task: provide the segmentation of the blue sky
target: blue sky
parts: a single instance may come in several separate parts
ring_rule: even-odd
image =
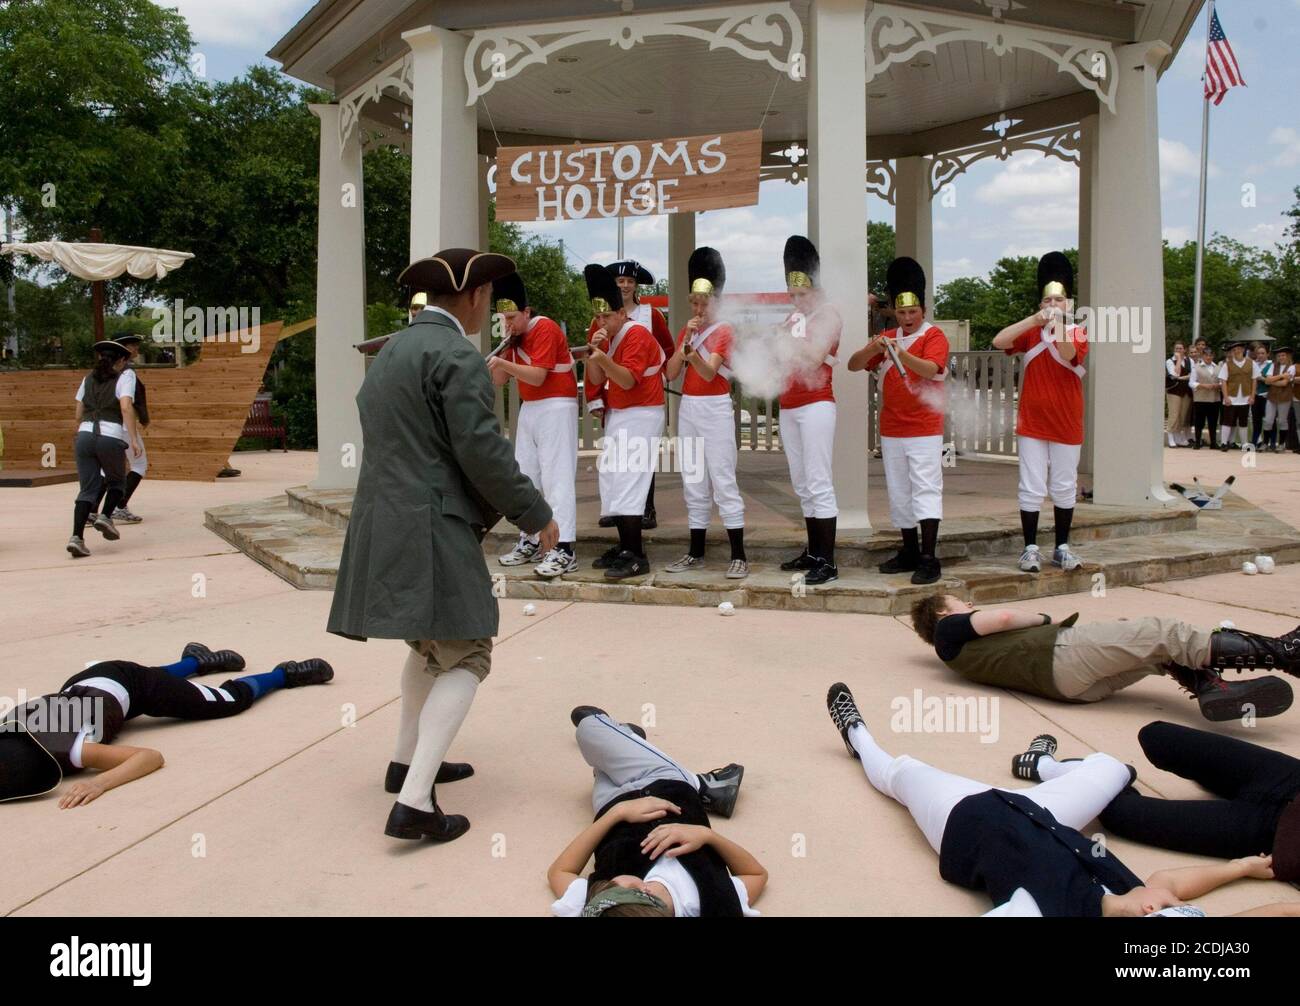
[[[1300,183],[1300,118],[1292,103],[1300,93],[1300,0],[1219,0],[1219,14],[1249,86],[1232,92],[1212,114],[1209,228],[1250,244],[1273,247],[1286,227],[1282,214],[1294,201],[1294,190]],[[1033,154],[1018,154],[1007,162],[983,161],[958,180],[955,207],[935,206],[935,273],[939,284],[963,275],[986,275],[1000,255],[1040,253],[1077,243],[1077,168]],[[1177,244],[1192,238],[1195,230],[1202,98],[1200,78],[1204,56],[1205,14],[1159,85],[1163,225],[1166,237]],[[697,240],[718,247],[726,258],[732,290],[775,290],[781,283],[779,250],[786,235],[805,229],[806,187],[764,182],[759,206],[701,214],[697,222]],[[310,8],[311,0],[159,0],[163,6],[177,6],[190,22],[210,78],[229,79],[264,58],[264,52]],[[614,259],[617,229],[612,220],[545,225],[534,228],[553,239],[564,238],[574,264]],[[626,221],[626,252],[659,273],[666,263],[667,227],[665,218],[641,218]],[[893,221],[893,208],[872,197],[867,206],[872,218]],[[1243,207],[1242,190],[1248,184],[1255,186],[1256,206]]]

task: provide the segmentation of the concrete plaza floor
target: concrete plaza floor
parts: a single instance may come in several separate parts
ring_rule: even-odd
[[[530,618],[519,601],[503,600],[494,667],[450,756],[475,763],[475,778],[439,789],[443,808],[468,815],[473,829],[444,848],[397,842],[381,835],[391,798],[381,787],[396,727],[402,642],[347,642],[323,631],[331,594],[297,591],[202,527],[205,507],[266,497],[311,480],[314,455],[239,454],[242,478],[212,483],[145,482],[132,505],[146,520],[111,544],[90,533],[91,558],[74,562],[64,553],[75,487],[0,489],[7,532],[0,547],[0,696],[40,695],[96,658],[168,663],[191,639],[241,650],[254,672],[287,658],[324,656],[338,671],[332,685],[274,694],[237,719],[211,723],[131,722],[120,741],[161,749],[167,767],[79,809],[60,811],[54,797],[2,805],[0,914],[545,914],[550,898],[543,874],[554,856],[590,820],[590,776],[576,749],[566,713],[576,703],[597,703],[625,719],[652,720],[650,739],[701,771],[736,759],[748,768],[736,817],[716,826],[755,853],[772,875],[758,906],[765,914],[974,915],[989,908],[987,900],[940,881],[935,858],[903,809],[872,791],[827,720],[823,696],[832,680],[848,682],[881,745],[999,785],[1010,786],[1009,759],[1037,732],[1055,733],[1066,755],[1102,749],[1137,765],[1143,790],[1171,797],[1196,797],[1198,787],[1147,765],[1135,738],[1139,727],[1155,718],[1215,729],[1300,755],[1300,708],[1249,729],[1233,724],[1210,727],[1167,679],[1151,679],[1098,706],[1071,706],[968,685],[953,678],[899,617],[754,610],[723,619],[713,610],[540,601]],[[1266,576],[1233,574],[1033,601],[1027,608],[1095,620],[1157,614],[1272,633],[1290,630],[1300,618],[1300,565]],[[1238,493],[1300,526],[1300,455],[1264,455],[1248,470],[1234,454],[1166,451],[1167,477],[1216,484],[1236,472]],[[989,732],[893,732],[891,703],[914,701],[918,688],[924,696],[983,696],[993,700]],[[1243,882],[1200,900],[1212,912],[1228,912],[1300,894],[1279,883]],[[1138,874],[1195,860],[1113,839],[1110,844]]]

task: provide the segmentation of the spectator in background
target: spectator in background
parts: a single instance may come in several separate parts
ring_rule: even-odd
[[[1190,385],[1191,363],[1183,343],[1178,341],[1173,348],[1173,354],[1166,362],[1165,390],[1167,411],[1166,440],[1169,447],[1188,447],[1188,433],[1190,425],[1192,406],[1192,391]]]
[[[1269,386],[1265,380],[1273,373],[1273,363],[1269,356],[1267,348],[1261,343],[1256,342],[1251,345],[1251,354],[1259,369],[1259,379],[1256,384],[1254,400],[1252,404],[1251,443],[1258,451],[1263,441]]]
[[[1213,352],[1203,340],[1197,340],[1197,351],[1193,354],[1189,384],[1193,397],[1193,418],[1194,426],[1193,449],[1202,448],[1202,429],[1208,424],[1211,448],[1218,448],[1218,428],[1219,410],[1222,392],[1218,374],[1219,369],[1213,358]]]

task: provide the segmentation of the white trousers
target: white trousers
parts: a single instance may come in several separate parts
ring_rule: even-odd
[[[1023,436],[1018,436],[1019,469],[1019,509],[1028,512],[1039,512],[1045,499],[1050,495],[1054,506],[1064,509],[1074,509],[1077,499],[1077,473],[1082,445],[1070,445]]]
[[[551,508],[559,530],[559,541],[572,542],[576,539],[577,400],[573,398],[556,398],[521,402],[515,437],[515,456],[520,469],[537,487]]]
[[[147,451],[143,436],[144,435],[140,435],[140,439],[141,451],[139,457],[134,457],[128,448],[127,456],[130,463],[130,471],[136,473],[142,478],[145,476],[148,466]]]
[[[709,525],[712,505],[716,504],[724,528],[733,529],[744,527],[744,506],[736,478],[737,460],[733,403],[729,395],[683,395],[678,414],[678,448],[689,529],[706,529]]]
[[[657,466],[664,427],[664,408],[660,405],[607,410],[604,435],[598,460],[598,480],[602,516],[643,516],[653,473]]]
[[[838,516],[832,471],[832,463],[836,421],[836,403],[827,401],[817,401],[797,408],[780,410],[781,442],[786,455],[793,487],[800,501],[803,516],[807,518],[830,519]]]
[[[899,530],[916,528],[921,520],[942,519],[943,485],[942,467],[943,455],[943,435],[919,437],[881,437],[882,456],[890,506],[891,521]]]
[[[1089,755],[1071,771],[1034,786],[1018,790],[996,787],[940,770],[907,755],[892,757],[880,748],[864,726],[856,726],[849,731],[849,740],[858,752],[868,779],[873,787],[906,807],[936,853],[940,851],[947,821],[954,807],[967,797],[994,789],[1019,793],[1050,812],[1062,825],[1078,830],[1094,820],[1115,797],[1130,784],[1129,768],[1111,756],[1103,753]]]

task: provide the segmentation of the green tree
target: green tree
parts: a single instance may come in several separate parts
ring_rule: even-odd
[[[1269,274],[1272,267],[1266,253],[1217,234],[1206,246],[1203,266],[1201,335],[1217,350],[1225,340],[1263,315],[1268,306]],[[1168,346],[1191,339],[1195,280],[1196,242],[1189,241],[1179,246],[1164,244],[1166,339]]]
[[[888,266],[896,256],[896,236],[894,226],[880,221],[869,221],[868,226],[868,284],[870,291],[883,298],[885,290],[885,282]]]
[[[583,344],[586,340],[586,332],[591,320],[591,311],[582,274],[568,263],[559,245],[535,236],[526,236],[517,224],[495,220],[495,204],[489,204],[490,250],[513,258],[525,283],[533,313],[544,315],[563,325],[571,345]]]

